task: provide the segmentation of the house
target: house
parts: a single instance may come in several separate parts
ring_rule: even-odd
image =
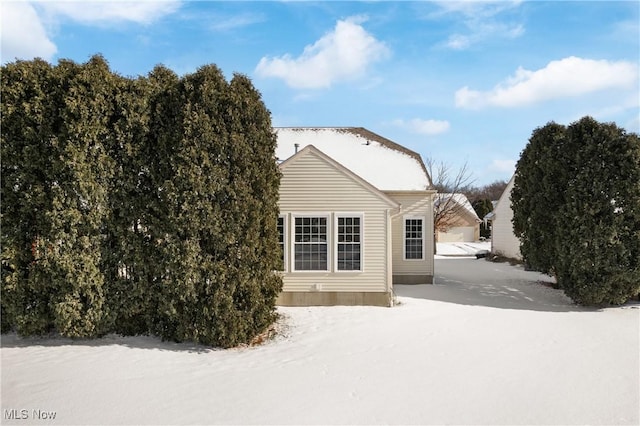
[[[390,306],[394,284],[432,283],[434,270],[433,249],[433,197],[435,193],[423,162],[418,154],[363,128],[348,127],[344,128],[275,128],[278,142],[276,152],[282,173],[279,196],[280,217],[278,222],[284,268],[282,272],[284,285],[277,304],[289,306],[328,305],[367,305]]]
[[[478,241],[480,237],[480,225],[481,221],[468,199],[464,194],[439,193],[436,197],[434,204],[436,218],[437,238],[437,242],[471,242]]]
[[[492,223],[492,234],[491,253],[515,259],[521,259],[520,246],[520,241],[514,234],[512,221],[513,217],[513,211],[511,207],[511,194],[514,184],[515,174],[509,181],[494,210],[492,217],[488,218]]]

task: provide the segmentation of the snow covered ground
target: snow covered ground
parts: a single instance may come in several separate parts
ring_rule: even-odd
[[[460,257],[474,257],[477,252],[485,250],[490,251],[491,249],[491,241],[485,241],[483,242],[469,242],[447,243],[436,243],[436,259],[440,259],[453,256]]]
[[[572,305],[560,292],[536,282],[546,277],[504,264],[494,264],[483,260],[450,258],[436,261],[436,285],[395,286],[400,304],[393,308],[353,307],[282,308],[281,335],[260,347],[214,350],[191,345],[162,342],[152,337],[109,337],[95,341],[73,341],[65,339],[22,339],[12,335],[2,335],[1,360],[2,424],[488,424],[640,424],[640,310],[637,305],[599,310],[582,309]],[[55,419],[38,420],[46,412]]]

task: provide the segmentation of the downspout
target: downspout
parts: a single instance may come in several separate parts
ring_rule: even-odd
[[[389,297],[389,306],[392,307],[393,305],[393,251],[392,247],[393,243],[392,234],[392,216],[391,212],[397,208],[393,208],[395,209],[386,209],[385,228],[386,226],[386,240],[387,242],[385,246],[386,262],[386,290]],[[401,209],[401,207],[398,208],[396,209]]]

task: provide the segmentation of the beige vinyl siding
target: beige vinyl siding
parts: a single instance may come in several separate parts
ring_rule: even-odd
[[[393,251],[392,260],[393,275],[422,275],[433,276],[434,271],[433,222],[433,191],[421,191],[419,192],[387,192],[385,193],[401,205],[401,211],[392,217],[392,247]],[[425,218],[424,225],[424,260],[404,260],[404,219],[407,217],[419,217],[421,216]]]
[[[521,255],[519,247],[520,243],[519,239],[514,235],[512,222],[513,216],[513,212],[511,206],[511,193],[514,183],[514,178],[512,177],[500,198],[500,199],[494,210],[494,218],[492,222],[492,252],[508,257],[517,259],[521,259]]]
[[[448,242],[471,242],[478,241],[480,237],[480,223],[477,215],[473,214],[464,208],[459,207],[455,207],[454,215],[448,221],[450,227],[446,231],[437,231],[438,241],[443,243]]]
[[[311,291],[334,292],[388,292],[390,288],[390,274],[387,261],[387,217],[395,206],[381,193],[363,183],[338,166],[330,163],[313,151],[303,152],[282,170],[279,206],[281,215],[287,215],[288,231],[287,235],[288,251],[286,272],[283,274],[284,292],[307,292]],[[293,271],[294,235],[294,218],[303,216],[328,216],[328,251],[329,271]],[[363,265],[363,271],[338,271],[335,261],[335,254],[337,249],[336,234],[336,215],[362,216],[361,260]]]
[[[438,242],[444,243],[447,242],[473,242],[479,240],[479,224],[474,226],[455,226],[449,229],[445,232],[438,231]]]

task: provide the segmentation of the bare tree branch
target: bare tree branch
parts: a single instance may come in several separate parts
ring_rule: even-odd
[[[465,207],[461,204],[460,196],[469,190],[474,181],[470,170],[466,161],[461,168],[453,175],[451,166],[443,162],[437,162],[432,158],[427,158],[425,162],[427,169],[431,176],[434,187],[438,192],[434,204],[435,209],[434,214],[434,227],[436,231],[446,232],[451,227],[455,224],[455,219],[460,213],[465,211]]]

